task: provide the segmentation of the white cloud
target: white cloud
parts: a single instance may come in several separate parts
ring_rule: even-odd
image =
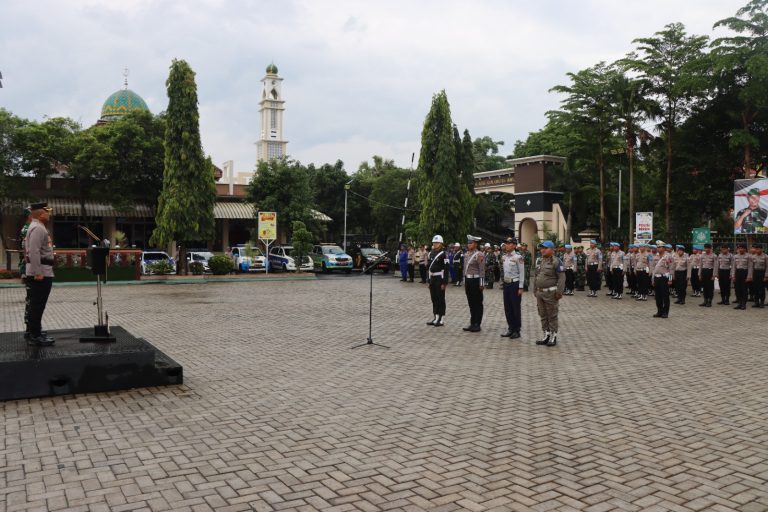
[[[642,6],[608,0],[513,2],[501,0],[467,1],[447,0],[365,2],[350,0],[323,2],[304,0],[273,2],[258,0],[174,1],[38,0],[4,0],[0,50],[5,88],[0,90],[0,105],[22,116],[39,119],[46,115],[67,115],[89,125],[97,119],[103,100],[122,85],[122,68],[130,67],[130,88],[143,96],[154,113],[166,108],[165,81],[172,58],[186,58],[197,73],[203,147],[219,163],[233,158],[238,170],[251,170],[255,162],[260,84],[266,65],[273,59],[285,79],[286,129],[290,153],[306,163],[344,160],[348,171],[377,153],[408,166],[412,151],[417,151],[421,129],[433,93],[447,90],[455,122],[475,135],[505,140],[508,153],[514,141],[543,126],[545,112],[557,106],[558,97],[547,92],[553,85],[566,82],[564,73],[621,57],[632,48],[631,39],[650,35],[674,20],[684,22],[691,33],[712,34],[712,24],[740,8],[744,0],[648,0]]]

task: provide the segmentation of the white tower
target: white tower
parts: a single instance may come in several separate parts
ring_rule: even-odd
[[[283,115],[285,108],[281,90],[282,80],[277,74],[279,69],[272,62],[266,69],[266,74],[261,81],[263,85],[260,106],[261,129],[260,138],[257,144],[257,163],[281,157],[286,155],[286,148],[288,141],[283,139]]]

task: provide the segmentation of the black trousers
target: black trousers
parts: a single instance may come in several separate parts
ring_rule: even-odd
[[[687,271],[675,271],[674,276],[674,283],[676,294],[678,301],[684,301],[686,297],[687,293]]]
[[[635,271],[631,270],[626,273],[627,283],[629,290],[633,293],[637,293],[637,276]]]
[[[657,313],[661,315],[668,315],[670,307],[669,286],[669,282],[667,277],[654,277],[655,298],[657,309]]]
[[[565,274],[565,289],[569,291],[573,291],[575,284],[575,273],[573,269],[566,269]]]
[[[735,275],[734,284],[737,302],[742,305],[745,305],[747,301],[747,292],[748,294],[746,279],[747,279],[748,269],[735,269]]]
[[[509,330],[513,332],[520,332],[522,319],[521,316],[521,301],[522,297],[518,294],[519,288],[519,282],[514,282],[510,283],[503,283],[503,296],[505,315]]]
[[[650,274],[646,271],[636,271],[636,275],[637,291],[641,296],[647,296],[648,294],[650,283]]]
[[[763,304],[765,301],[765,285],[764,281],[766,272],[765,270],[753,270],[752,293],[757,303]]]
[[[619,295],[623,295],[624,278],[624,274],[622,269],[618,268],[614,268],[611,272],[611,280],[612,288],[613,292]]]
[[[705,300],[710,301],[713,299],[714,294],[714,290],[713,269],[707,269],[703,268],[701,271],[701,287],[702,287]]]
[[[482,321],[483,313],[483,293],[480,288],[481,278],[466,278],[464,284],[471,318],[470,319],[470,324],[473,325],[480,326]]]
[[[31,287],[26,277],[24,277],[23,282],[25,286],[25,307],[24,316],[25,332],[29,332],[29,319],[31,300]]]
[[[420,264],[419,267],[419,273],[421,281],[421,283],[426,283],[427,281],[427,268],[425,264]]]
[[[598,265],[587,265],[587,284],[591,291],[598,291],[600,288],[600,274],[598,270]]]
[[[696,268],[692,268],[691,271],[691,279],[690,279],[692,291],[695,293],[699,292],[701,289],[700,270]]]
[[[442,289],[443,279],[441,276],[432,276],[429,280],[430,295],[433,307],[433,314],[443,316],[445,316],[446,312],[445,290]]]
[[[456,282],[461,283],[463,280],[463,269],[462,265],[457,265],[454,267],[455,269]]]
[[[730,269],[720,269],[718,273],[718,277],[720,289],[721,298],[725,301],[730,299],[731,286]]]
[[[51,290],[53,281],[53,277],[45,277],[41,280],[37,281],[32,277],[27,277],[26,280],[29,287],[30,301],[28,322],[27,327],[27,331],[33,336],[40,336],[42,329],[42,317],[44,313]]]
[[[605,281],[607,289],[611,291],[611,292],[615,292],[614,291],[613,277],[612,270],[609,269],[604,272],[605,276]]]
[[[414,269],[414,264],[408,264],[408,272],[409,278],[411,282],[414,281],[414,273],[415,267]]]

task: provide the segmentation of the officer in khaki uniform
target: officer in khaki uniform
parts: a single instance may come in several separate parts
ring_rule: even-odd
[[[41,346],[49,346],[54,344],[55,340],[42,332],[42,319],[51,290],[54,274],[53,270],[54,262],[53,245],[46,227],[52,210],[45,202],[30,204],[32,220],[26,235],[25,244],[26,272],[26,283],[29,288],[29,308],[26,339],[30,345]]]
[[[677,300],[676,299],[675,304],[684,305],[685,303],[688,281],[691,274],[691,268],[688,255],[685,251],[684,245],[678,244],[676,247],[676,252],[673,256],[674,267],[673,278]]]
[[[586,266],[586,277],[588,285],[590,289],[589,297],[597,297],[597,292],[599,291],[601,282],[600,273],[602,271],[603,259],[603,254],[597,247],[597,242],[594,240],[590,240],[590,248],[585,251],[586,258],[585,262]]]
[[[765,301],[766,273],[766,269],[768,266],[768,256],[763,251],[762,244],[753,244],[753,248],[755,252],[752,256],[752,266],[753,270],[752,279],[752,286],[754,301],[753,308],[764,308]]]
[[[733,256],[730,252],[730,247],[726,244],[721,245],[721,253],[716,257],[714,272],[715,279],[719,281],[721,300],[718,304],[721,305],[730,305],[731,277],[731,270],[733,266]]]
[[[467,250],[464,255],[464,275],[465,291],[470,312],[470,325],[463,328],[464,331],[471,332],[480,332],[483,313],[483,291],[485,284],[485,274],[484,255],[478,248],[480,237],[467,235]]]
[[[753,268],[752,267],[752,258],[747,252],[747,247],[745,243],[739,243],[737,247],[737,254],[733,255],[733,264],[731,270],[731,279],[734,284],[736,294],[737,306],[733,309],[745,310],[748,296],[748,282],[752,281]]]
[[[657,240],[657,254],[658,260],[654,263],[653,273],[655,294],[655,298],[657,309],[657,313],[652,316],[656,318],[668,318],[670,305],[669,288],[669,284],[672,279],[674,264],[673,257],[666,251],[672,249],[672,245],[666,244],[663,241]]]
[[[701,286],[703,291],[704,301],[700,306],[703,307],[711,307],[714,294],[714,271],[716,264],[717,256],[712,252],[712,243],[706,243],[704,246],[704,252],[700,254],[700,274]]]
[[[554,243],[548,239],[538,245],[541,256],[537,259],[531,285],[537,300],[537,307],[544,333],[543,339],[537,340],[536,345],[556,346],[557,342],[559,301],[563,295],[565,284],[565,275],[563,263],[554,256]]]

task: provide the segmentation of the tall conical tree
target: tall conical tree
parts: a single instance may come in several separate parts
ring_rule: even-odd
[[[447,240],[457,239],[461,234],[466,234],[471,222],[471,210],[468,215],[464,203],[466,198],[463,192],[466,188],[461,181],[458,170],[456,148],[449,104],[444,90],[433,96],[431,109],[426,117],[422,133],[421,146],[418,168],[419,172],[421,208],[420,222],[424,231],[431,234],[441,234]]]
[[[473,142],[469,132],[466,128],[463,133],[462,146],[462,164],[460,169],[462,180],[470,192],[474,197],[474,173],[477,171],[473,148]]]
[[[215,181],[212,162],[204,157],[200,138],[198,106],[195,78],[195,74],[186,61],[174,59],[166,84],[169,100],[164,145],[165,152],[163,186],[158,202],[156,226],[150,242],[159,246],[165,246],[173,241],[180,242],[179,262],[182,272],[186,274],[186,242],[206,240],[213,238],[215,223],[213,211],[216,194]]]

